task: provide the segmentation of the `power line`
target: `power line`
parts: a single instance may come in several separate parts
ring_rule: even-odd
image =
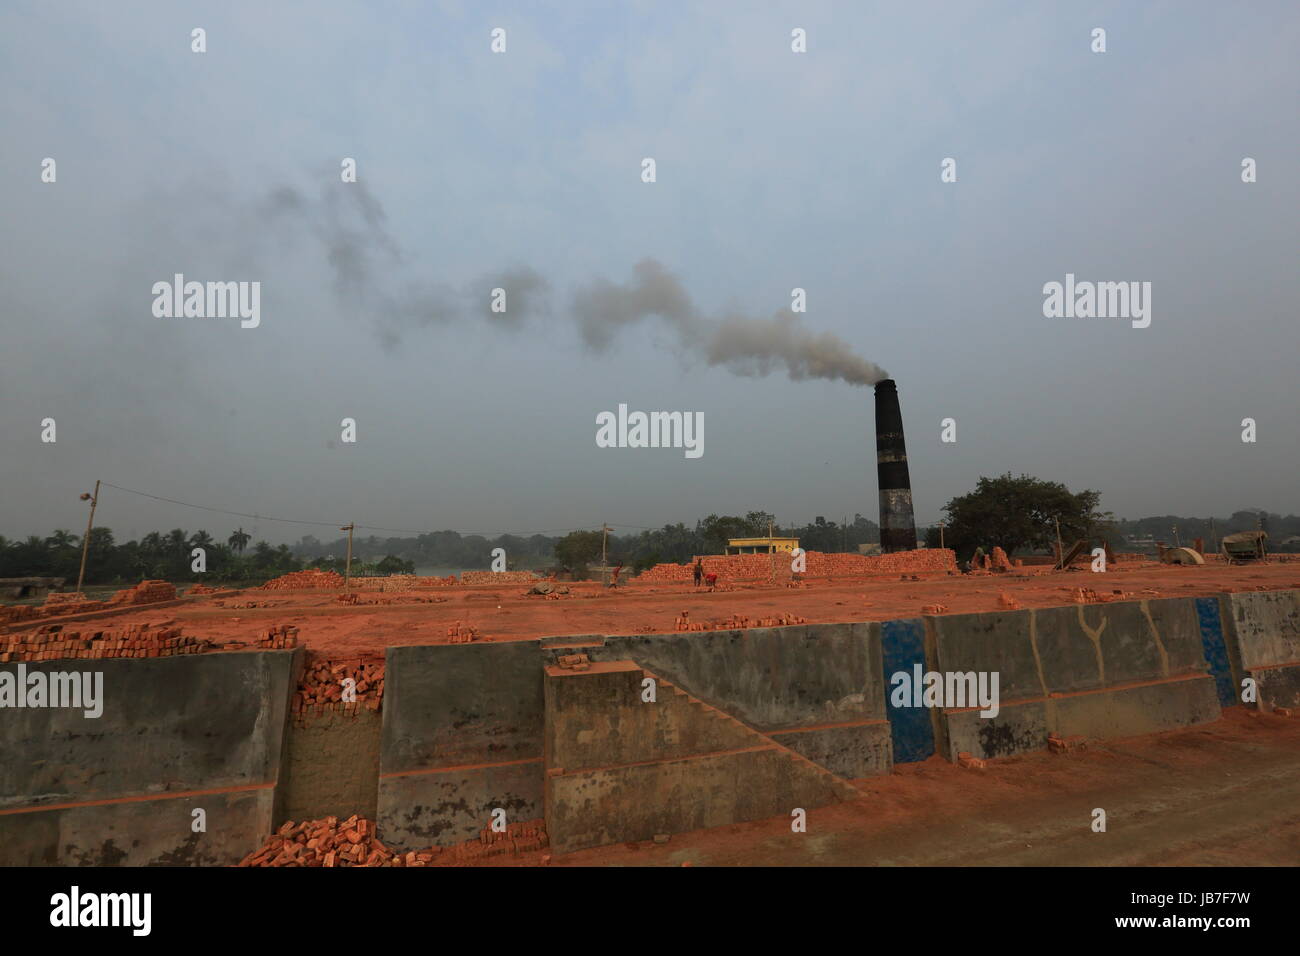
[[[251,519],[257,521],[268,521],[322,527],[339,527],[339,521],[326,522],[275,517],[259,513],[247,513],[195,504],[164,496],[157,495],[103,481],[104,486],[146,498],[213,513]],[[558,534],[578,530],[591,530],[574,527],[536,531],[458,531],[454,529],[438,529],[438,531],[448,531],[464,536],[493,536],[510,535],[517,536]],[[431,530],[398,529],[363,525],[356,525],[356,529],[394,534],[420,535],[438,533]],[[638,530],[654,530],[649,527],[624,524],[613,524],[610,526]]]

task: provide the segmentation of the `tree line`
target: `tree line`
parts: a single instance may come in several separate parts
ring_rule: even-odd
[[[639,571],[661,562],[686,563],[697,555],[721,553],[730,538],[772,535],[797,538],[805,551],[858,552],[859,545],[879,542],[879,525],[858,513],[837,522],[821,516],[804,525],[782,525],[771,512],[750,511],[740,515],[710,515],[691,524],[679,523],[622,534],[578,530],[563,536],[469,535],[443,531],[405,537],[360,536],[353,541],[353,574],[413,573],[418,569],[489,569],[496,549],[504,549],[508,569],[581,569],[602,559]],[[1300,516],[1268,513],[1260,509],[1239,510],[1226,518],[1162,516],[1128,520],[1101,511],[1099,491],[1072,492],[1061,483],[1008,474],[980,480],[971,493],[951,499],[943,508],[943,524],[919,529],[928,547],[949,546],[965,561],[978,547],[1000,546],[1011,555],[1052,549],[1058,529],[1067,546],[1079,538],[1106,539],[1115,548],[1148,547],[1151,540],[1187,545],[1200,536],[1209,550],[1215,539],[1236,531],[1263,529],[1270,534],[1270,550],[1300,551]],[[144,579],[251,583],[310,567],[342,571],[348,546],[346,536],[325,542],[309,534],[293,545],[256,542],[240,527],[221,540],[204,530],[155,532],[119,545],[108,527],[91,530],[86,572],[87,584],[125,584]],[[49,536],[9,541],[0,535],[0,577],[53,576],[75,581],[81,557],[81,538],[64,529]],[[196,571],[193,551],[203,549],[206,571]]]

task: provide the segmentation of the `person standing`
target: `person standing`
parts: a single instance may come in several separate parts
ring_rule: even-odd
[[[702,563],[698,558],[695,564],[693,573],[694,579],[694,584],[697,589],[702,583],[704,573]]]

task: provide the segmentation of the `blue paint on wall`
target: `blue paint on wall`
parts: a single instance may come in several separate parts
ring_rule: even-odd
[[[924,625],[920,619],[886,621],[882,623],[882,654],[886,700],[886,709],[890,723],[895,763],[914,762],[924,760],[936,752],[930,710],[924,707],[895,707],[890,700],[894,686],[890,681],[892,675],[901,671],[912,677],[917,664],[923,673],[926,669],[924,649]]]
[[[1237,703],[1234,684],[1228,659],[1220,614],[1219,600],[1214,597],[1199,597],[1195,600],[1204,652],[1211,673],[1215,679],[1216,687],[1221,706],[1231,706]]]

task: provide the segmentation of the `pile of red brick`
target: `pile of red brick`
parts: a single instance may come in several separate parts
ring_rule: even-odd
[[[689,611],[683,610],[675,620],[675,631],[732,630],[759,627],[772,627],[798,625],[807,623],[805,618],[792,614],[787,614],[751,619],[744,615],[734,614],[729,618],[713,622],[692,622],[689,617]]]
[[[277,625],[266,630],[261,637],[253,642],[255,646],[268,649],[287,649],[296,647],[299,630],[296,626],[288,624]]]
[[[530,584],[538,580],[538,576],[530,571],[505,571],[501,572],[485,571],[463,571],[459,582],[463,585],[503,585]]]
[[[134,587],[121,590],[115,593],[108,603],[111,606],[131,606],[175,600],[178,595],[175,586],[163,580],[144,580]]]
[[[391,850],[377,838],[374,822],[354,816],[340,822],[336,816],[298,823],[286,822],[257,850],[245,857],[238,865],[242,867],[420,867],[434,865],[471,865],[484,859],[509,853],[514,855],[544,849],[549,842],[541,819],[508,825],[504,832],[495,832],[486,826],[477,840],[448,848],[433,847],[426,850],[402,853]]]
[[[198,583],[190,587],[186,592],[186,596],[213,594],[217,593],[223,589],[212,587],[202,583]]]
[[[344,577],[336,572],[317,569],[309,569],[287,573],[263,584],[261,589],[274,590],[311,589],[341,589],[344,584]]]
[[[291,712],[297,716],[300,723],[311,714],[340,713],[354,717],[362,708],[376,712],[381,708],[386,664],[382,655],[347,660],[309,659],[291,703]],[[351,678],[354,682],[355,701],[345,702],[343,680]]]
[[[208,640],[183,634],[179,625],[129,624],[119,629],[96,631],[65,631],[60,624],[45,625],[32,632],[0,637],[0,662],[21,661],[42,661],[71,658],[76,659],[155,658],[198,653],[211,649],[214,645]]]
[[[86,603],[87,599],[84,594],[73,592],[52,592],[47,595],[43,606],[48,607],[56,605],[62,605]]]
[[[584,671],[590,669],[590,661],[587,655],[583,654],[571,654],[569,655],[559,655],[556,660],[556,666],[565,669],[580,671]]]

